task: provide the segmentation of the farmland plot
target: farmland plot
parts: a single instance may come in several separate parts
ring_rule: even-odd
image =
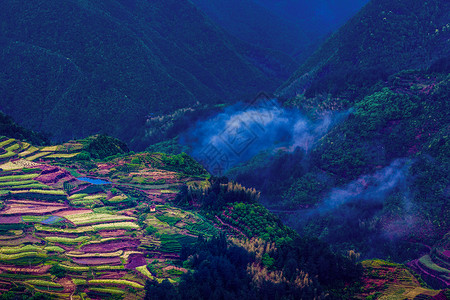
[[[72,292],[73,299],[89,296],[106,299],[115,296],[129,299],[143,296],[144,281],[150,277],[160,282],[167,278],[172,283],[179,279],[180,271],[172,271],[172,260],[177,260],[182,246],[194,243],[198,235],[211,236],[216,233],[212,224],[193,213],[167,205],[157,205],[154,212],[149,211],[152,204],[164,202],[175,195],[179,177],[177,172],[152,169],[146,164],[131,163],[132,157],[125,161],[89,162],[91,170],[83,169],[83,163],[71,159],[83,150],[84,142],[71,142],[65,145],[39,148],[13,140],[3,139],[1,143],[20,160],[10,161],[6,158],[0,168],[0,199],[3,205],[0,215],[0,283],[1,288],[18,285],[66,299]],[[99,187],[86,183],[78,184],[72,174],[81,177],[101,178],[112,183],[107,186]],[[66,276],[56,280],[51,274],[54,268],[61,268]],[[127,168],[134,168],[132,179],[127,183]],[[159,263],[153,265],[152,273],[147,267],[154,259],[160,259]],[[41,161],[36,163],[29,160]]]

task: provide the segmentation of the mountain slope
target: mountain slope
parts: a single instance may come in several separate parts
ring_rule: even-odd
[[[37,145],[45,145],[49,144],[48,137],[40,133],[32,131],[28,129],[22,127],[16,124],[12,118],[8,116],[1,112],[0,113],[0,136],[6,136],[17,139]]]
[[[2,1],[0,5],[0,17],[2,21],[0,31],[0,64],[2,68],[0,75],[0,104],[4,112],[15,118],[18,123],[33,129],[53,133],[55,139],[64,139],[103,131],[129,141],[135,136],[146,119],[146,115],[171,112],[175,109],[203,104],[233,102],[253,95],[263,88],[275,88],[282,78],[286,78],[292,69],[292,61],[283,55],[255,48],[234,39],[215,26],[187,1],[127,1],[105,0],[96,1]]]
[[[419,258],[433,266],[427,256],[450,230],[450,210],[449,199],[450,175],[449,152],[450,109],[448,100],[450,93],[449,60],[450,54],[449,33],[447,25],[450,7],[447,1],[431,1],[426,3],[417,1],[372,1],[334,36],[328,40],[279,92],[286,99],[285,106],[299,109],[314,117],[321,113],[349,108],[348,117],[315,141],[307,152],[299,148],[294,151],[281,149],[274,154],[270,152],[261,154],[245,164],[230,170],[229,175],[246,186],[261,190],[265,205],[279,213],[283,220],[303,234],[315,236],[332,244],[335,249],[354,250],[369,258],[378,257],[388,258],[401,263]],[[434,249],[430,255],[435,262]],[[422,266],[425,275],[430,271]]]
[[[366,88],[380,80],[385,80],[388,76],[405,69],[427,68],[435,61],[450,54],[450,32],[449,28],[450,12],[450,2],[441,0],[424,1],[397,1],[373,0],[320,47],[296,72],[291,78],[278,89],[278,95],[284,99],[290,99],[304,94],[308,99],[318,94],[329,94],[342,96],[351,105],[355,97],[363,95]]]
[[[293,57],[299,62],[303,62],[318,47],[325,37],[336,29],[360,8],[368,0],[349,0],[344,3],[335,1],[292,1],[230,0],[193,0],[192,2],[226,30],[238,38],[253,44],[281,51]]]
[[[194,0],[193,3],[209,16],[213,20],[229,32],[240,39],[256,45],[278,50],[293,56],[299,52],[308,48],[310,41],[298,24],[290,22],[251,0],[245,0],[241,1],[237,0],[228,1],[220,0],[211,1],[205,0]]]

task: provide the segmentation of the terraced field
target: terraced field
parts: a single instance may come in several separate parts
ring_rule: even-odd
[[[161,282],[165,279],[175,283],[186,270],[179,265],[178,257],[181,246],[196,242],[198,235],[211,236],[218,234],[214,225],[197,214],[172,207],[166,203],[175,198],[179,184],[193,179],[174,172],[155,168],[149,163],[136,164],[137,155],[118,159],[112,162],[88,162],[74,158],[83,149],[82,143],[72,142],[58,146],[40,148],[12,139],[0,138],[0,147],[4,150],[0,160],[0,291],[29,289],[53,295],[62,299],[98,299],[119,298],[132,299],[143,297],[145,281],[150,278]],[[90,176],[106,180],[112,184],[96,185],[78,180],[75,176]],[[131,164],[132,159],[134,163],[134,174],[130,175],[126,166]]]
[[[46,157],[55,159],[60,158],[72,158],[79,154],[84,146],[80,143],[76,143],[70,142],[59,146],[43,147],[38,148],[33,146],[28,143],[22,142],[18,140],[2,137],[0,140],[0,146],[4,153],[0,153],[0,161],[8,161],[14,159],[23,158],[29,161],[34,161],[39,160]],[[10,168],[14,168],[15,163],[13,161],[10,165]]]
[[[438,247],[433,249],[430,254],[425,255],[407,264],[412,268],[415,272],[421,275],[429,284],[435,288],[439,288],[444,289],[450,287],[450,251],[443,248]]]
[[[364,269],[364,274],[362,292],[356,297],[359,299],[370,299],[397,300],[412,299],[428,299],[439,294],[439,291],[424,288],[410,271],[402,265],[375,259],[377,260],[367,260],[362,262]]]

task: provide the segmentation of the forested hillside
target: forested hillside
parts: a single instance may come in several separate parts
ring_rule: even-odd
[[[264,203],[302,234],[315,236],[332,244],[335,249],[354,249],[364,257],[390,258],[398,262],[410,261],[429,283],[437,287],[446,285],[445,270],[441,279],[430,275],[428,268],[438,261],[433,251],[442,251],[450,229],[450,211],[448,190],[450,185],[449,142],[450,119],[448,98],[450,94],[448,26],[450,7],[446,1],[376,1],[371,2],[322,46],[279,91],[286,107],[300,109],[313,119],[328,113],[348,110],[348,116],[307,148],[283,149],[263,152],[248,162],[230,170],[228,175],[245,185],[261,190]],[[432,261],[428,258],[429,249],[434,249],[431,253]]]
[[[275,1],[253,0],[193,0],[192,2],[208,15],[214,21],[236,37],[253,44],[283,52],[289,55],[299,62],[306,60],[325,38],[352,16],[368,1],[366,0],[326,1],[297,1],[293,0]]]
[[[143,127],[148,117],[166,113],[183,108],[197,108],[204,104],[230,103],[252,97],[261,89],[275,89],[278,84],[289,76],[295,66],[287,56],[272,51],[256,48],[233,38],[213,24],[188,1],[118,1],[114,0],[92,1],[9,1],[0,2],[0,67],[0,104],[3,111],[14,118],[20,124],[32,129],[51,133],[55,140],[67,139],[102,132],[133,142],[134,147],[143,147],[145,136]]]
[[[375,0],[366,5],[363,9],[332,36],[297,70],[293,76],[278,89],[278,95],[283,99],[291,99],[297,97],[312,98],[319,95],[325,96],[329,94],[341,97],[337,101],[339,105],[348,107],[353,105],[355,98],[362,97],[368,93],[367,89],[380,80],[385,80],[391,75],[405,69],[427,68],[438,59],[448,56],[450,49],[449,37],[450,33],[450,5],[448,1],[436,0],[426,2],[413,0],[409,1],[395,1]],[[319,104],[323,97],[314,103]]]

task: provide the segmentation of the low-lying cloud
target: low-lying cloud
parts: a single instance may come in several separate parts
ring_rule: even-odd
[[[336,209],[346,204],[360,202],[368,202],[378,204],[384,203],[388,195],[398,188],[403,194],[408,192],[408,185],[407,181],[408,175],[408,170],[410,165],[410,161],[406,159],[398,159],[393,161],[390,165],[370,175],[363,175],[356,180],[341,188],[334,188],[327,197],[312,213],[324,214]],[[405,202],[404,206],[409,208],[410,204]]]
[[[317,235],[326,240],[339,243],[354,238],[359,242],[363,240],[372,247],[375,252],[379,250],[377,243],[383,243],[387,240],[393,241],[406,236],[413,231],[420,220],[417,216],[410,192],[410,188],[412,177],[409,171],[412,163],[411,159],[395,159],[391,164],[371,174],[363,175],[342,187],[333,188],[323,200],[312,209],[300,209],[290,216],[287,223],[294,228],[301,230],[313,222],[321,225],[322,233],[316,231]]]
[[[292,151],[299,148],[307,152],[313,147],[315,142],[329,131],[334,125],[347,116],[349,112],[341,113],[325,113],[322,118],[312,121],[298,110],[281,107],[275,99],[248,106],[240,103],[227,108],[223,112],[212,118],[198,123],[181,136],[180,140],[182,144],[190,146],[192,150],[190,154],[199,161],[213,174],[222,174],[230,168],[251,158],[262,151],[281,149]]]

